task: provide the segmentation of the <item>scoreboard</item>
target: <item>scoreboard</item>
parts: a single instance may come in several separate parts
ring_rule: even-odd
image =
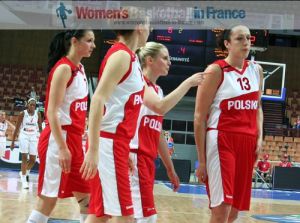
[[[172,65],[171,65],[168,76],[158,80],[158,84],[162,86],[165,93],[168,93],[176,88],[184,79],[197,72],[201,72],[211,63],[218,59],[222,59],[226,57],[226,53],[219,49],[216,44],[217,36],[222,30],[218,29],[208,30],[197,30],[175,29],[171,26],[163,30],[153,30],[150,34],[148,40],[162,43],[168,48]],[[251,46],[256,47],[261,47],[266,48],[268,44],[268,31],[264,30],[251,30]],[[104,42],[111,43],[106,40],[112,40],[113,32],[106,30],[103,34]],[[187,94],[191,96],[195,96],[196,88]],[[105,52],[108,48],[104,46]]]

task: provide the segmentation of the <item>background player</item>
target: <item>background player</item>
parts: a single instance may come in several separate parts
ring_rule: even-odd
[[[18,136],[19,144],[19,149],[22,156],[21,170],[20,175],[23,189],[28,189],[29,187],[28,180],[29,182],[29,174],[31,169],[34,165],[36,160],[37,152],[37,145],[39,132],[43,131],[42,130],[42,120],[41,115],[36,109],[36,99],[30,98],[27,102],[27,109],[20,113],[17,121],[15,131],[14,131],[11,145],[11,149],[14,149],[15,145],[15,140],[19,132],[19,138]],[[29,155],[29,161],[28,158],[28,153]]]
[[[87,107],[88,91],[87,81],[83,65],[80,62],[82,58],[90,56],[95,47],[94,42],[95,38],[92,30],[70,30],[65,32],[61,32],[56,35],[51,42],[48,63],[48,69],[49,75],[47,83],[46,102],[45,106],[46,122],[46,126],[41,135],[39,141],[39,154],[40,162],[37,205],[29,217],[28,223],[46,223],[50,215],[56,204],[57,198],[65,198],[75,196],[79,205],[81,214],[80,221],[82,223],[86,217],[89,198],[89,186],[81,177],[79,170],[84,158],[82,143],[82,136],[84,132]]]
[[[251,193],[252,176],[254,164],[262,142],[262,112],[260,104],[262,76],[262,68],[254,62],[245,60],[248,56],[250,49],[250,32],[247,27],[238,25],[229,30],[225,30],[220,37],[220,46],[224,49],[228,49],[228,56],[223,60],[217,61],[208,67],[205,72],[209,72],[197,93],[194,125],[195,133],[195,137],[198,153],[199,166],[197,170],[198,181],[207,182],[207,190],[209,195],[212,214],[210,221],[212,223],[232,222],[238,217],[238,211],[245,210],[249,210]]]
[[[166,168],[170,180],[174,187],[175,192],[179,187],[179,181],[169,154],[168,146],[161,130],[162,126],[163,115],[176,105],[179,101],[187,92],[192,87],[201,84],[201,75],[198,73],[185,80],[180,86],[164,98],[162,90],[156,83],[157,79],[161,76],[166,76],[171,64],[167,48],[162,44],[154,42],[148,42],[145,46],[140,48],[137,53],[141,62],[144,77],[149,91],[151,91],[151,98],[145,93],[144,103],[141,109],[138,120],[138,126],[134,138],[131,142],[131,156],[134,166],[133,176],[131,178],[131,186],[134,208],[134,215],[138,223],[146,222],[156,222],[156,213],[154,201],[153,190],[155,174],[155,167],[154,163],[158,152]],[[154,107],[159,105],[159,108]],[[148,108],[153,108],[154,111]]]
[[[0,110],[0,158],[5,155],[6,147],[6,131],[7,131],[9,127],[14,131],[15,130],[15,126],[10,122],[6,119],[6,115],[5,111]]]

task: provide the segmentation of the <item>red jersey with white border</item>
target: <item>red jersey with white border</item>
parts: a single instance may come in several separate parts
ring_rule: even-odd
[[[259,106],[259,89],[260,77],[258,64],[251,61],[244,61],[243,69],[240,71],[230,65],[224,60],[218,60],[213,64],[218,64],[222,70],[222,81],[217,91],[213,102],[210,108],[209,117],[207,123],[208,129],[215,129],[227,132],[234,132],[252,135],[257,135],[257,113]]]
[[[87,109],[88,91],[88,84],[83,65],[81,63],[78,67],[70,61],[67,57],[64,57],[59,60],[51,70],[49,76],[47,83],[46,99],[45,110],[45,114],[47,114],[47,110],[49,98],[49,93],[53,74],[56,69],[59,65],[65,64],[70,66],[72,74],[71,78],[68,82],[65,94],[63,98],[63,101],[58,110],[58,117],[63,129],[77,133],[83,135],[85,128],[85,122]],[[46,120],[46,124],[48,124],[48,120]]]
[[[99,79],[100,79],[108,59],[112,54],[120,50],[126,51],[131,57],[131,61],[129,69],[120,81],[116,87],[114,91],[105,104],[105,110],[101,124],[101,129],[99,130],[103,133],[115,134],[115,136],[130,140],[134,135],[136,129],[137,121],[141,106],[143,102],[144,86],[143,78],[140,65],[138,58],[127,46],[122,43],[116,43],[109,49],[105,57],[102,62],[99,73]]]
[[[140,152],[150,157],[155,158],[157,157],[157,148],[162,128],[163,116],[151,110],[144,105],[142,105],[138,120],[138,126],[136,130],[134,138],[131,140],[130,147],[132,149],[136,149]],[[161,99],[163,98],[163,91],[159,86],[152,83],[144,77],[148,86],[154,89],[154,90]]]

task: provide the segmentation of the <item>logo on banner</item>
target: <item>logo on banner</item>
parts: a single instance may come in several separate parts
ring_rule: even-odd
[[[58,20],[60,20],[64,28],[68,27],[66,26],[66,22],[68,18],[68,15],[71,15],[73,13],[71,7],[72,6],[64,6],[66,5],[62,2],[61,1],[59,5],[56,9],[56,15]]]

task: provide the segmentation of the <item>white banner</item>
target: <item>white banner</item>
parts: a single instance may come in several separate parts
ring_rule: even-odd
[[[229,28],[237,24],[242,24],[247,26],[251,29],[288,30],[300,29],[300,1],[174,1],[67,1],[0,1],[0,29],[72,29],[80,27],[87,26],[93,29],[131,29],[137,24],[143,23],[149,20],[151,25],[154,29],[165,29],[171,26],[175,29],[200,29]]]

